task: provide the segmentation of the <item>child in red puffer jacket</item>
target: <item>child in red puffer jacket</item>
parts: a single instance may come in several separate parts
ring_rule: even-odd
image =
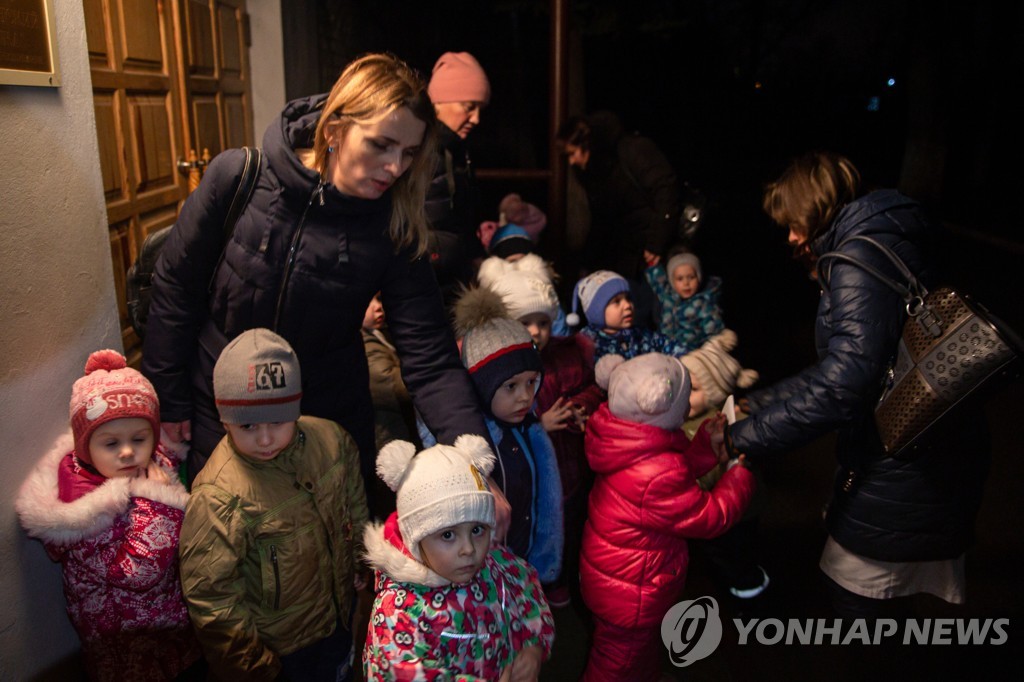
[[[752,474],[743,466],[732,466],[710,492],[700,489],[696,479],[727,457],[721,439],[725,417],[705,422],[691,443],[681,428],[689,409],[690,381],[680,360],[654,352],[625,361],[621,356],[607,355],[596,366],[597,383],[608,390],[609,398],[588,421],[585,440],[587,458],[595,475],[582,542],[580,569],[582,597],[594,615],[595,627],[592,647],[583,680],[657,679],[663,657],[660,629],[664,615],[683,593],[689,558],[686,538],[708,538],[720,535],[740,519],[755,489]]]

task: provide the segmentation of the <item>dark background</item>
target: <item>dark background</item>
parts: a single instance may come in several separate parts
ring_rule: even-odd
[[[771,382],[813,362],[812,328],[818,288],[789,256],[783,231],[771,225],[760,209],[760,190],[792,157],[812,149],[829,149],[850,156],[870,184],[894,187],[922,202],[934,217],[945,281],[968,291],[1019,330],[1024,330],[1021,277],[1024,255],[1018,210],[1022,182],[1021,157],[1024,3],[891,0],[577,0],[569,5],[570,114],[612,108],[628,126],[656,140],[682,178],[705,193],[709,206],[696,244],[706,272],[724,277],[724,319],[740,336],[739,358]],[[429,76],[434,61],[445,51],[470,51],[481,61],[492,83],[492,100],[469,143],[478,169],[546,169],[550,150],[550,1],[542,0],[411,2],[386,1],[295,0],[282,4],[288,98],[327,90],[349,59],[368,51],[392,51]],[[683,671],[689,679],[863,679],[867,677],[919,679],[1003,678],[1010,673],[1023,604],[1021,508],[1024,390],[1020,381],[990,402],[994,460],[978,525],[978,544],[968,555],[968,605],[959,611],[929,599],[918,605],[922,616],[1011,618],[1010,644],[999,647],[904,647],[888,652],[861,647],[738,647],[726,637],[727,652]],[[774,578],[770,599],[760,616],[831,617],[815,568],[824,536],[819,514],[828,497],[834,462],[827,437],[771,462],[763,472],[768,498],[761,534],[763,562]],[[544,670],[546,679],[573,679],[586,652],[585,626],[562,610],[555,658]],[[548,191],[545,181],[489,181],[483,184],[482,219],[495,219],[499,197],[514,190],[547,211]],[[698,558],[691,571],[688,595],[709,594],[713,590]],[[541,245],[548,256],[561,252],[549,239]]]
[[[613,109],[630,128],[654,138],[684,179],[707,195],[706,219],[697,244],[706,272],[722,275],[728,323],[741,335],[740,354],[770,379],[797,369],[810,358],[810,334],[805,332],[817,293],[796,264],[789,262],[784,237],[760,211],[760,189],[794,156],[812,149],[830,149],[850,156],[870,184],[900,188],[934,212],[949,280],[968,290],[1020,329],[1024,326],[1021,285],[1012,265],[1024,264],[1016,198],[1022,181],[1019,88],[1024,79],[1021,3],[890,0],[630,0],[578,0],[569,3],[569,113]],[[348,61],[367,51],[392,51],[428,76],[435,60],[444,51],[470,51],[480,60],[492,83],[492,100],[469,142],[477,169],[547,169],[550,146],[550,0],[447,0],[443,2],[299,0],[282,4],[288,98],[327,90]],[[548,211],[548,189],[545,181],[482,181],[481,219],[496,219],[498,200],[512,190]],[[541,250],[550,257],[561,252],[549,229]],[[967,257],[986,264],[978,273],[963,272]],[[758,333],[771,326],[771,340]]]

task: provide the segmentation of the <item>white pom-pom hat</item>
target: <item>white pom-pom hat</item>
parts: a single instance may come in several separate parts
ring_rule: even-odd
[[[417,560],[422,561],[419,544],[422,539],[440,530],[465,522],[478,522],[493,527],[495,523],[495,505],[487,481],[495,462],[494,454],[484,437],[467,434],[457,437],[454,446],[437,445],[416,454],[414,444],[404,441],[391,441],[380,450],[377,460],[377,474],[396,494],[398,526],[407,549]]]

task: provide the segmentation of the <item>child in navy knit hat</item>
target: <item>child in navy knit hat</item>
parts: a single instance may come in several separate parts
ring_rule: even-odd
[[[461,339],[461,357],[475,386],[488,429],[498,457],[492,476],[511,506],[511,521],[506,538],[507,547],[536,567],[542,584],[550,583],[560,576],[563,549],[562,494],[556,458],[552,444],[534,411],[535,397],[541,383],[543,366],[540,354],[524,324],[510,317],[500,295],[485,286],[465,291],[455,304],[455,331]],[[420,429],[424,446],[433,446],[436,441],[430,433]]]
[[[639,327],[634,327],[634,310],[627,281],[619,274],[606,270],[599,270],[579,280],[574,290],[573,311],[567,318],[570,325],[575,326],[581,322],[577,311],[581,305],[587,319],[587,325],[579,333],[591,339],[595,347],[594,361],[607,354],[613,353],[629,359],[645,353],[656,352],[680,358],[693,349],[685,344],[674,341],[663,334]]]

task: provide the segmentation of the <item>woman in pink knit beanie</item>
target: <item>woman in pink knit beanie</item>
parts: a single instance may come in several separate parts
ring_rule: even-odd
[[[490,101],[490,85],[486,74],[476,58],[467,52],[445,52],[435,63],[428,87],[428,93],[439,121],[439,144],[434,174],[426,199],[426,214],[431,225],[429,256],[447,305],[453,304],[459,290],[473,279],[476,267],[485,254],[475,235],[479,219],[475,198],[477,194],[466,139],[479,122],[481,111]]]

